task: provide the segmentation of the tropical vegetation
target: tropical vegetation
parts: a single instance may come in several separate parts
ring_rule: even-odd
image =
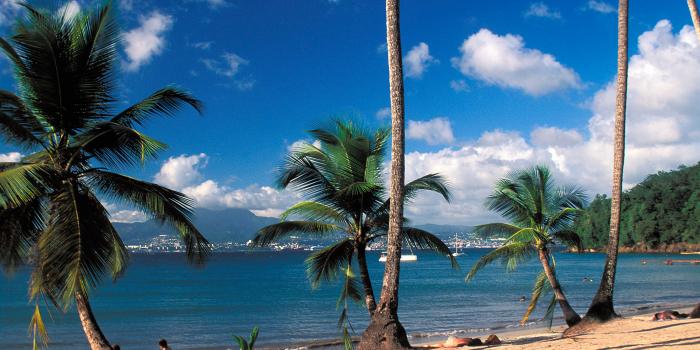
[[[509,221],[508,223],[492,223],[477,226],[475,231],[483,235],[504,235],[508,237],[502,246],[482,256],[474,265],[465,279],[469,281],[475,278],[476,274],[486,266],[497,261],[501,261],[508,271],[512,271],[522,262],[535,256],[539,259],[543,270],[536,279],[528,308],[522,319],[523,324],[527,320],[536,307],[541,296],[550,290],[554,293],[546,313],[551,318],[555,303],[559,303],[567,325],[573,326],[582,319],[570,305],[556,276],[556,261],[551,249],[553,245],[560,243],[570,247],[580,248],[581,240],[572,229],[572,223],[585,203],[585,194],[580,188],[571,186],[556,186],[552,174],[546,166],[537,166],[533,168],[515,171],[496,183],[492,194],[486,200],[487,208],[501,215]]]
[[[335,129],[325,128],[310,130],[309,135],[320,142],[316,145],[307,142],[299,145],[287,155],[277,180],[279,187],[291,189],[300,193],[306,199],[291,206],[280,215],[281,222],[260,229],[253,240],[255,246],[266,246],[295,234],[318,238],[336,238],[340,233],[340,239],[322,250],[312,253],[306,261],[311,282],[315,288],[323,281],[333,281],[343,277],[343,286],[338,303],[343,306],[341,325],[347,314],[347,300],[364,301],[370,316],[376,311],[376,302],[368,269],[366,251],[368,245],[386,239],[389,222],[390,200],[385,197],[386,191],[383,176],[385,147],[389,137],[388,130],[380,128],[372,133],[357,126],[351,122],[335,121]],[[400,236],[405,244],[418,249],[430,249],[449,258],[453,266],[458,266],[449,248],[436,236],[426,231],[411,227],[403,227]],[[405,200],[409,201],[422,191],[433,191],[449,201],[450,195],[444,179],[439,174],[429,174],[405,184]],[[353,259],[357,260],[359,272],[359,283],[353,268]]]
[[[131,206],[162,222],[175,227],[186,244],[188,258],[201,263],[209,250],[208,242],[191,222],[192,200],[181,193],[108,170],[120,170],[155,158],[167,146],[134,129],[154,117],[173,115],[186,105],[201,112],[202,104],[186,92],[172,87],[163,88],[123,111],[114,113],[119,104],[116,96],[117,44],[121,37],[109,2],[100,7],[68,17],[65,12],[53,13],[25,5],[27,16],[16,24],[13,35],[8,39],[0,39],[0,47],[12,66],[18,87],[16,93],[0,89],[0,132],[7,142],[23,149],[26,155],[17,162],[0,162],[0,259],[5,270],[11,271],[23,263],[30,263],[33,270],[30,283],[30,298],[44,297],[65,311],[75,302],[86,336],[93,350],[110,348],[110,344],[98,325],[89,303],[90,292],[107,275],[116,280],[124,271],[130,257],[119,235],[112,226],[105,202]],[[43,333],[40,317],[34,316],[33,327]]]
[[[240,350],[254,350],[254,346],[258,336],[259,332],[259,327],[255,326],[252,330],[249,339],[247,340],[241,336],[235,335],[233,336],[237,343],[238,343],[239,347]]]
[[[647,249],[655,249],[663,245],[670,245],[678,243],[691,243],[700,244],[700,210],[700,163],[693,166],[681,166],[676,170],[667,172],[663,171],[650,175],[643,181],[622,194],[620,241],[621,246],[630,247],[638,246]],[[602,249],[607,245],[611,200],[605,195],[598,195],[576,220],[575,229],[581,238],[584,249]]]

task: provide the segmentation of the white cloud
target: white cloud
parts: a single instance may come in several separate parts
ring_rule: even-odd
[[[586,135],[576,130],[547,127],[537,127],[533,129],[528,140],[516,132],[493,131],[483,133],[479,139],[457,147],[450,147],[432,152],[411,152],[406,155],[406,178],[410,180],[428,173],[439,172],[450,180],[454,196],[452,204],[445,204],[432,194],[419,197],[413,205],[407,207],[407,216],[417,222],[484,223],[498,218],[486,211],[482,204],[496,180],[510,171],[538,164],[547,164],[554,172],[558,183],[581,185],[590,195],[610,192],[611,181],[615,85],[612,78],[611,83],[599,90],[590,103],[591,112]],[[624,187],[628,188],[641,181],[649,174],[662,170],[674,169],[681,164],[692,165],[699,161],[700,147],[700,106],[696,102],[700,89],[700,46],[691,26],[685,26],[677,33],[673,33],[670,23],[664,20],[639,37],[639,52],[631,57],[629,71],[626,156],[624,174]]]
[[[411,48],[404,58],[405,73],[406,77],[417,78],[421,78],[424,73],[430,65],[438,61],[429,54],[429,47],[426,43],[422,42],[412,48]]]
[[[390,118],[391,116],[391,111],[389,107],[384,107],[377,110],[377,112],[375,114],[376,118],[380,119]]]
[[[450,121],[446,118],[442,117],[438,117],[427,121],[419,121],[409,120],[406,135],[408,139],[422,140],[431,145],[446,144],[450,144],[455,141]]]
[[[482,29],[464,41],[460,49],[462,55],[452,59],[453,65],[463,74],[496,86],[519,89],[528,94],[538,96],[560,90],[581,87],[581,82],[576,72],[558,62],[555,57],[535,49],[526,48],[522,37],[513,34],[497,35],[486,29]]]
[[[171,157],[162,165],[160,170],[154,177],[154,181],[157,183],[173,189],[181,189],[194,183],[203,178],[199,170],[206,166],[208,159],[207,154],[201,153],[196,155],[182,155],[175,157]]]
[[[617,9],[611,5],[603,1],[590,0],[587,4],[587,9],[598,12],[607,14],[609,13],[613,13],[617,12]]]
[[[192,44],[192,47],[203,50],[207,50],[210,49],[213,43],[212,41],[204,41],[202,42],[196,42]]]
[[[119,6],[122,11],[126,11],[126,12],[134,10],[133,9],[133,5],[134,1],[132,0],[120,0],[119,2]]]
[[[311,144],[312,145],[318,148],[322,147],[321,146],[321,141],[319,140],[314,140],[313,142],[309,142],[309,140],[303,139],[295,141],[293,143],[287,146],[287,150],[290,152],[294,151],[305,145]]]
[[[17,17],[22,9],[23,8],[19,5],[20,1],[16,0],[0,0],[0,26],[11,25]]]
[[[542,2],[538,2],[536,3],[532,3],[528,9],[525,13],[526,18],[531,16],[538,17],[554,19],[561,19],[561,15],[560,12],[552,10],[545,4]]]
[[[0,162],[18,162],[21,160],[22,156],[19,152],[10,152],[8,153],[0,153]]]
[[[65,16],[63,17],[68,20],[72,20],[80,11],[80,8],[81,10],[79,3],[75,0],[73,0],[66,3],[58,9],[57,13],[61,16]]]
[[[231,5],[228,0],[186,0],[190,2],[201,3],[207,4],[209,8],[214,9],[222,8],[223,7],[227,7]]]
[[[213,179],[206,179],[202,172],[207,167],[208,157],[204,152],[197,155],[183,155],[169,158],[162,166],[160,170],[154,177],[155,182],[184,193],[194,199],[197,207],[214,208],[234,207],[250,209],[267,215],[280,212],[299,200],[299,196],[288,191],[275,189],[269,186],[251,185],[244,188],[235,188],[224,185]]]
[[[144,64],[148,63],[153,57],[162,53],[166,43],[164,35],[172,27],[173,19],[170,15],[165,15],[155,10],[147,16],[139,16],[140,26],[123,34],[123,40],[128,61],[124,65],[125,69],[129,71],[136,71]]]
[[[234,77],[238,72],[241,66],[249,64],[249,61],[241,57],[234,53],[227,52],[222,55],[221,61],[212,59],[203,59],[202,62],[206,68],[220,75],[230,78]]]
[[[144,213],[140,211],[134,210],[118,210],[114,212],[110,212],[110,222],[130,223],[139,222],[143,222],[148,220],[148,216]]]
[[[465,92],[469,91],[469,87],[465,80],[461,79],[459,80],[451,80],[450,83],[450,88],[454,90],[456,92]]]

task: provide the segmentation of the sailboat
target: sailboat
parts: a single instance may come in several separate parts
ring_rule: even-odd
[[[456,232],[455,234],[454,243],[455,249],[454,253],[451,255],[454,257],[456,257],[464,255],[465,253],[460,252],[458,242],[458,236]]]
[[[402,252],[400,259],[401,262],[416,262],[417,260],[417,255],[414,254],[409,244],[409,246],[410,254],[403,254]],[[382,252],[380,256],[379,261],[385,263],[387,259],[387,252]]]

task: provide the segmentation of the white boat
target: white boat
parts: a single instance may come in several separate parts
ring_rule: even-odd
[[[401,254],[400,261],[403,262],[415,262],[418,260],[417,255],[414,254],[412,250],[409,245],[410,252],[411,250],[410,254]],[[382,252],[380,256],[379,261],[385,263],[387,259],[387,252]]]
[[[455,250],[453,254],[451,255],[454,257],[465,255],[465,253],[460,252],[459,248],[458,239],[457,233],[455,233],[454,246]]]

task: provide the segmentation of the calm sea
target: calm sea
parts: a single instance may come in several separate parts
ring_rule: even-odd
[[[333,284],[313,291],[305,277],[304,259],[308,252],[216,253],[203,269],[189,266],[181,254],[134,255],[127,273],[116,284],[106,281],[92,294],[91,301],[96,316],[109,339],[127,349],[155,349],[159,338],[166,338],[174,349],[220,349],[235,348],[231,334],[247,335],[253,326],[260,326],[259,344],[273,347],[338,337],[336,301],[339,287]],[[518,298],[529,293],[540,266],[534,261],[521,266],[516,272],[508,274],[498,265],[486,269],[470,284],[465,283],[463,277],[476,259],[489,250],[472,249],[458,258],[463,271],[452,270],[445,259],[426,253],[419,253],[419,262],[402,264],[400,291],[400,319],[414,340],[430,334],[447,334],[461,332],[484,332],[485,328],[495,329],[513,327],[527,306]],[[687,264],[663,265],[667,258],[685,258],[689,256],[625,254],[620,256],[616,294],[617,307],[628,312],[663,305],[696,303],[700,301],[700,266]],[[27,334],[27,327],[34,307],[27,302],[27,271],[23,270],[11,277],[0,277],[0,350],[31,349],[31,340]],[[604,258],[601,254],[563,254],[556,254],[559,277],[574,307],[580,312],[584,312],[597,286]],[[50,350],[87,349],[80,325],[74,311],[63,314],[54,310],[44,314],[51,339]],[[368,317],[361,305],[352,305],[351,322],[359,334],[366,326]],[[378,253],[370,252],[370,269],[377,295],[380,288],[383,265],[378,262]],[[593,278],[594,282],[584,282],[585,277]],[[541,317],[543,307],[536,316]]]

